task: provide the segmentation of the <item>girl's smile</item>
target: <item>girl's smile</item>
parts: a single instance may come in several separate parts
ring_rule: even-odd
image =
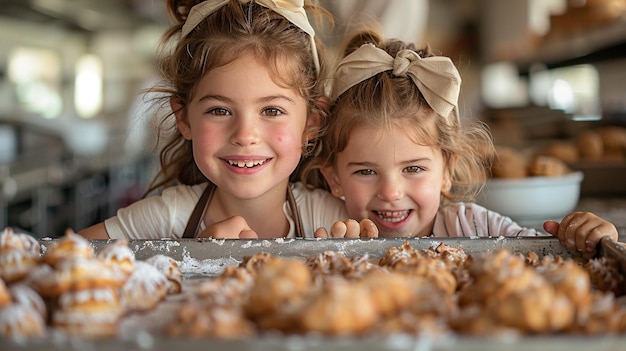
[[[400,223],[406,220],[411,214],[413,210],[393,211],[384,211],[372,211],[378,219],[383,222],[392,224],[396,223]]]

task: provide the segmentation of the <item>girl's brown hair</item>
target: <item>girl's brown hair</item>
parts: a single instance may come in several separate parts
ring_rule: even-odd
[[[185,37],[180,38],[181,29],[192,7],[203,1],[199,0],[167,0],[168,14],[175,22],[165,33],[158,51],[158,68],[163,82],[148,91],[159,94],[154,103],[161,106],[168,106],[172,100],[183,106],[181,112],[185,114],[187,105],[194,95],[197,83],[210,70],[227,64],[246,54],[251,54],[265,64],[278,85],[297,90],[306,100],[310,111],[318,112],[323,119],[326,115],[315,102],[324,95],[320,79],[325,70],[322,44],[316,40],[321,67],[320,72],[316,69],[309,35],[279,14],[252,1],[244,3],[238,0],[233,0],[208,16]],[[160,169],[145,194],[175,184],[193,185],[209,181],[199,170],[193,158],[191,141],[185,140],[176,126],[174,112],[161,117],[158,125],[160,132],[157,139],[164,145],[160,152]],[[314,1],[305,0],[305,9],[319,20],[323,17],[332,20],[331,16]]]
[[[302,180],[308,187],[320,187],[329,190],[327,184],[319,172],[320,168],[334,166],[337,154],[346,148],[352,130],[360,126],[367,126],[382,130],[397,128],[406,132],[416,144],[432,146],[441,150],[452,181],[452,190],[441,195],[443,201],[452,201],[473,200],[482,188],[495,153],[491,136],[485,125],[478,121],[467,122],[462,125],[459,118],[450,118],[447,123],[428,104],[413,81],[408,77],[397,77],[387,71],[376,75],[361,82],[350,88],[342,94],[332,103],[326,128],[322,141],[323,148],[318,158],[306,166],[302,173]],[[414,45],[397,40],[383,40],[381,35],[373,30],[365,30],[355,34],[346,42],[343,57],[351,53],[364,44],[370,43],[383,50],[393,57],[401,50],[408,49],[415,51],[422,57],[433,56],[430,48],[416,49]]]

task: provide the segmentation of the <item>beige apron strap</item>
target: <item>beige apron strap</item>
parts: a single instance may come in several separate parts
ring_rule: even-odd
[[[290,186],[288,184],[287,194],[287,198],[290,209],[291,210],[295,227],[295,233],[296,237],[304,238],[305,237],[303,229],[302,220],[292,191]]]
[[[190,217],[184,232],[182,238],[195,238],[197,231],[202,220],[202,218],[211,199],[215,188],[212,184],[208,184],[197,203]]]

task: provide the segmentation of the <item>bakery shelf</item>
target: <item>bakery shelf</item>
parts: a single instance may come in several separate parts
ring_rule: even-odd
[[[592,28],[562,37],[553,37],[547,36],[535,50],[519,54],[515,59],[516,64],[522,73],[527,73],[531,65],[535,63],[543,63],[549,68],[561,67],[585,63],[592,63],[601,61],[626,57],[626,13],[609,24],[599,27]]]

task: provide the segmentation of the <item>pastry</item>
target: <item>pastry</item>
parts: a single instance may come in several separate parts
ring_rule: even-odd
[[[150,264],[142,261],[136,261],[134,270],[130,277],[125,282],[121,290],[121,298],[127,312],[144,312],[155,308],[166,296],[169,283],[167,277],[156,268]]]
[[[266,262],[274,257],[268,253],[258,253],[254,255],[244,257],[240,265],[243,268],[254,275],[263,267]]]
[[[8,305],[13,302],[7,286],[4,280],[0,279],[0,308],[1,308]]]
[[[80,235],[68,229],[63,237],[62,237],[48,247],[43,257],[44,262],[54,267],[61,261],[77,257],[89,259],[95,257],[94,249],[89,241]]]
[[[44,277],[37,283],[37,292],[44,297],[55,298],[67,291],[75,291],[92,288],[118,288],[124,285],[126,281],[126,277],[120,270],[105,264],[101,261],[95,258],[87,258],[79,256],[72,258],[58,261],[56,266],[51,274]]]
[[[371,305],[373,305],[377,315],[383,317],[393,315],[402,310],[408,309],[411,305],[419,287],[415,284],[417,280],[407,278],[406,274],[376,270],[364,276],[359,282],[363,286],[365,295],[369,295]]]
[[[47,309],[46,304],[42,297],[32,288],[26,285],[22,284],[14,284],[9,287],[9,292],[11,296],[13,303],[18,304],[24,305],[30,307],[36,311],[41,315],[44,320],[47,320]]]
[[[620,272],[619,262],[617,260],[605,257],[600,257],[589,260],[584,265],[584,266],[590,277],[590,282],[593,287],[602,291],[612,292],[616,296],[621,296],[626,294],[626,281],[624,277]]]
[[[247,297],[254,280],[252,273],[243,267],[228,266],[225,270],[223,274],[216,278],[202,282],[195,287],[194,293],[205,305],[230,306],[243,306],[244,300]]]
[[[496,150],[496,156],[491,168],[493,177],[502,178],[522,178],[527,176],[527,163],[525,157],[519,152],[510,147],[500,146]]]
[[[68,335],[89,338],[94,338],[111,337],[117,335],[117,328],[118,322],[123,314],[124,310],[118,294],[118,288],[105,287],[103,288],[90,288],[72,291],[67,291],[61,294],[58,300],[58,304],[52,315],[52,326],[57,329]]]
[[[586,160],[599,160],[603,158],[604,152],[604,144],[602,138],[598,132],[591,130],[587,130],[578,135],[575,140],[575,144],[578,150],[581,159]]]
[[[311,290],[313,282],[311,271],[303,261],[298,259],[273,257],[265,262],[258,272],[254,280],[249,293],[249,298],[244,307],[246,314],[253,320],[278,313],[280,310],[291,308],[291,305],[298,304],[305,294]]]
[[[626,147],[626,128],[615,126],[599,127],[596,130],[602,140],[604,148],[603,159],[619,160],[623,160]]]
[[[0,249],[10,248],[22,250],[26,251],[34,256],[41,255],[41,248],[39,242],[32,236],[28,234],[22,233],[15,233],[11,227],[6,227],[0,234]]]
[[[225,339],[252,338],[257,334],[253,323],[248,320],[240,309],[235,307],[215,306],[211,308],[199,308],[197,304],[193,302],[188,302],[182,306],[175,322],[169,325],[166,329],[168,335],[174,337],[207,337]]]
[[[124,274],[129,275],[133,273],[135,262],[135,254],[128,246],[128,242],[124,240],[116,240],[115,242],[106,244],[100,248],[96,255],[96,257],[106,264],[116,267],[121,270]]]
[[[39,254],[34,254],[32,250],[22,249],[9,246],[0,248],[0,277],[8,283],[16,282],[24,278],[28,273],[28,272],[39,264],[41,258]]]
[[[579,157],[579,150],[574,143],[567,141],[556,141],[552,142],[541,151],[541,155],[553,157],[558,159],[564,162],[572,163],[578,161]]]
[[[549,156],[539,155],[534,157],[531,161],[528,166],[528,171],[530,176],[562,176],[570,172],[570,171],[566,164],[561,160],[555,157]]]
[[[349,258],[339,252],[327,251],[319,254],[310,256],[306,261],[307,266],[311,269],[313,274],[317,276],[340,275],[349,279],[357,279],[361,277],[366,273],[380,266],[370,262],[368,254],[351,258]]]
[[[180,273],[178,262],[168,256],[162,254],[158,254],[150,257],[144,261],[152,265],[156,268],[167,277],[168,281],[168,294],[177,294],[181,292],[182,288],[182,281],[183,277],[181,271]]]
[[[376,324],[380,316],[372,298],[370,288],[362,284],[350,282],[337,276],[325,280],[324,285],[320,292],[311,296],[303,305],[303,309],[298,314],[298,321],[304,331],[319,333],[325,335],[352,335],[365,333]]]
[[[32,268],[24,278],[19,282],[32,288],[39,293],[39,287],[42,281],[46,280],[48,276],[54,274],[53,268],[47,264],[42,263]]]
[[[409,243],[405,242],[400,248],[390,248],[379,262],[380,266],[387,266],[395,271],[405,273],[414,276],[420,276],[430,278],[441,289],[443,293],[451,294],[455,291],[457,286],[455,276],[447,267],[445,262],[440,259],[435,258],[428,254],[423,254],[411,247]]]
[[[42,337],[46,335],[47,331],[45,322],[39,313],[31,307],[21,304],[11,304],[0,309],[0,339],[1,337],[17,340],[28,338]]]

